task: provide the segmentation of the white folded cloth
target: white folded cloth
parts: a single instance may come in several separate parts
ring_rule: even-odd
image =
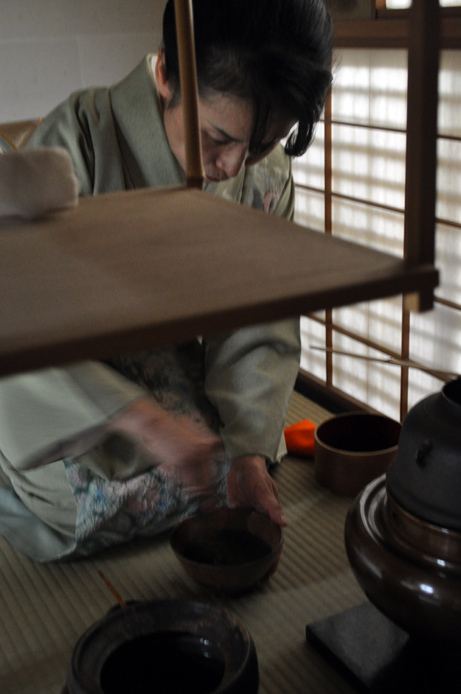
[[[0,217],[17,216],[28,218],[36,218],[54,210],[75,206],[78,202],[79,184],[74,172],[71,157],[65,149],[60,147],[49,147],[32,150],[24,150],[0,154]]]

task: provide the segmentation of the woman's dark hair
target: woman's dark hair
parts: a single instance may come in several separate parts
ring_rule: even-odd
[[[323,0],[193,0],[195,46],[199,95],[204,98],[211,91],[230,94],[251,102],[254,110],[254,120],[250,151],[258,152],[272,111],[280,109],[297,123],[284,148],[289,156],[299,156],[305,152],[313,138],[315,126],[320,117],[331,79],[332,27],[330,17]],[[175,25],[174,0],[168,0],[163,19],[163,42],[166,78],[175,95],[180,95],[180,84]]]

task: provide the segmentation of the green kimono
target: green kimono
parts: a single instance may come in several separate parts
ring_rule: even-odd
[[[258,454],[275,463],[284,453],[283,427],[288,403],[298,370],[300,349],[299,320],[290,320],[238,330],[228,334],[183,345],[150,352],[105,362],[85,362],[2,379],[0,383],[0,464],[12,484],[0,489],[0,532],[29,556],[41,561],[81,555],[140,534],[152,535],[165,529],[196,507],[173,488],[160,468],[146,473],[134,443],[105,435],[105,423],[135,399],[151,394],[164,406],[204,418],[211,427],[218,428],[224,447],[217,465],[222,466],[223,498],[229,461],[239,455]],[[185,179],[171,151],[164,130],[152,68],[153,56],[147,56],[124,80],[110,88],[89,89],[74,94],[42,121],[27,147],[62,145],[70,152],[83,196],[135,188],[177,185]],[[241,172],[235,179],[206,186],[209,193],[291,219],[294,205],[294,187],[289,159],[280,145],[262,163]],[[98,503],[103,510],[96,520],[94,510]],[[148,372],[147,378],[137,378],[136,373]]]

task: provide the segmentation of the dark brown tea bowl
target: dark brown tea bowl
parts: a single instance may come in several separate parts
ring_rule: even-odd
[[[171,534],[170,543],[174,553],[189,576],[197,583],[217,593],[226,594],[236,594],[245,592],[267,577],[277,565],[281,553],[283,541],[283,530],[267,516],[250,509],[234,509],[222,508],[206,515],[190,517],[178,524]]]

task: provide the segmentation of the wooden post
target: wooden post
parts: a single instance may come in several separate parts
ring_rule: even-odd
[[[440,40],[440,16],[438,0],[413,0],[409,24],[407,112],[404,253],[406,260],[413,266],[426,263],[434,264],[436,223],[437,121],[438,109],[438,87]],[[430,310],[433,305],[433,290],[429,288],[418,293],[404,296],[402,316],[402,359],[409,359],[410,349],[410,311]],[[402,422],[407,413],[409,379],[408,368],[401,368],[401,396],[400,415]]]
[[[407,128],[405,200],[405,238],[404,242],[405,258],[412,266],[425,263],[434,264],[437,148],[438,74],[439,60],[439,11],[438,0],[413,0],[409,26]]]
[[[198,91],[195,54],[195,47],[193,27],[193,21],[192,0],[175,0],[175,9],[178,51],[182,102],[184,118],[184,126],[186,157],[186,178],[188,187],[203,188],[204,174],[201,152],[201,143],[199,122]]]
[[[331,87],[324,105],[324,171],[325,205],[324,210],[325,220],[325,233],[331,235],[332,233],[332,98]],[[333,310],[328,308],[325,312],[325,328],[326,346],[328,350],[333,347]],[[326,358],[326,382],[330,387],[333,383],[333,354],[327,351]]]

